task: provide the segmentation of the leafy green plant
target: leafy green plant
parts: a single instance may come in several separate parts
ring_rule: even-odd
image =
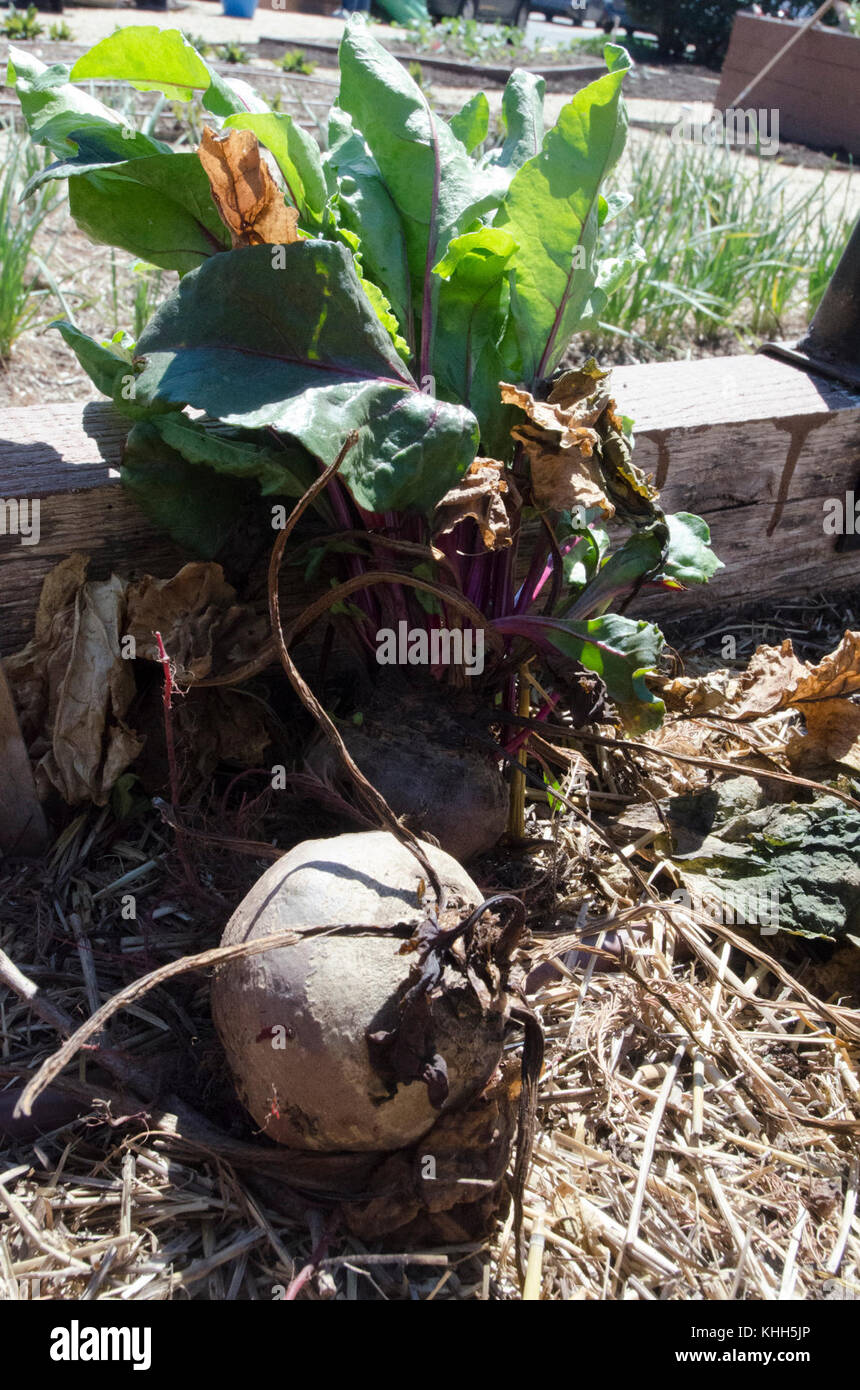
[[[615,611],[644,586],[670,589],[707,579],[720,564],[709,551],[707,526],[695,517],[667,517],[631,460],[630,422],[619,417],[596,365],[552,381],[572,335],[598,323],[613,290],[636,263],[636,251],[602,258],[600,239],[627,199],[601,190],[624,149],[626,122],[621,93],[630,59],[621,47],[606,45],[607,73],[576,94],[544,134],[542,79],[514,71],[503,95],[504,142],[485,152],[490,104],[480,92],[449,122],[436,115],[406,71],[360,24],[350,24],[340,45],[340,98],[332,110],[327,153],[285,113],[271,113],[247,85],[220,76],[175,32],[133,27],[100,42],[64,75],[13,49],[10,72],[33,138],[53,149],[57,161],[29,185],[67,177],[72,215],[94,240],[120,246],[181,279],[140,335],[134,358],[62,324],[59,329],[99,388],[136,422],[128,441],[122,476],[151,516],[203,556],[214,556],[235,524],[239,497],[254,480],[267,496],[302,496],[323,465],[341,464],[316,502],[317,546],[350,576],[326,600],[352,614],[371,656],[373,632],[392,614],[425,628],[446,617],[485,625],[494,655],[481,680],[496,709],[514,713],[517,667],[537,652],[556,687],[549,709],[583,672],[599,676],[623,716],[645,725],[659,720],[663,708],[644,683],[663,646],[658,628]],[[199,159],[127,127],[77,85],[95,77],[124,81],[181,102],[197,95],[228,143],[207,137]],[[254,175],[255,201],[278,231],[261,233],[244,185],[254,144],[248,131],[275,159],[284,192],[264,196],[267,175]],[[207,428],[182,413],[188,405],[221,423]],[[611,541],[604,524],[613,517],[629,532]]]
[[[277,63],[284,71],[309,76],[314,72],[317,66],[315,62],[307,60],[304,51],[299,49],[287,49]]]
[[[406,27],[412,46],[420,52],[488,62],[508,62],[514,57],[530,50],[532,57],[538,52],[540,45],[529,45],[524,32],[518,28],[500,24],[488,25],[460,18],[451,18],[434,25],[425,20],[415,21]]]
[[[164,284],[167,274],[157,267],[138,260],[132,267],[135,278],[135,285],[133,299],[133,333],[135,341],[140,337],[158,305],[165,296]]]
[[[73,32],[68,25],[63,21],[49,25],[49,38],[54,42],[74,42],[74,37]]]
[[[39,38],[44,31],[43,27],[38,18],[38,12],[35,5],[30,5],[25,12],[11,6],[2,25],[0,31],[5,37],[22,41],[29,41]]]
[[[6,364],[16,340],[35,320],[42,291],[36,287],[43,269],[34,255],[34,241],[46,219],[62,200],[54,194],[50,185],[43,187],[24,210],[19,205],[19,198],[26,183],[41,167],[31,144],[8,128],[0,132],[0,142],[4,147],[4,170],[0,187],[0,354],[0,364]]]
[[[238,41],[232,40],[217,47],[217,56],[222,61],[234,64],[248,64],[250,61],[250,56]]]

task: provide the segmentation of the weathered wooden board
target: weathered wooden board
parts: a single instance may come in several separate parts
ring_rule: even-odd
[[[620,408],[636,421],[638,465],[658,478],[666,510],[694,510],[710,523],[716,550],[727,566],[708,587],[672,597],[672,612],[733,605],[772,595],[843,589],[860,582],[860,549],[839,554],[824,527],[824,502],[853,491],[860,478],[860,395],[773,358],[743,357],[617,368],[612,383]],[[29,638],[42,579],[56,561],[76,549],[92,555],[94,577],[109,573],[169,575],[188,557],[153,529],[119,486],[117,471],[126,425],[108,404],[69,405],[0,411],[0,500],[40,500],[40,536],[38,545],[24,545],[20,536],[5,534],[4,511],[0,507],[0,644],[9,652]],[[648,612],[649,600],[642,598],[637,611]],[[661,594],[658,607],[665,614],[668,602]]]
[[[8,533],[8,507],[0,509],[0,645],[7,653],[18,649],[32,634],[33,621],[43,578],[58,561],[76,550],[92,556],[91,577],[105,577],[114,569],[125,574],[152,573],[162,578],[172,574],[186,558],[171,541],[155,532],[119,484],[118,466],[128,424],[108,403],[76,404],[10,408],[0,413],[0,502],[39,501],[39,544],[27,544],[25,537]]]
[[[739,604],[774,595],[845,589],[860,582],[860,551],[836,552],[835,538],[824,530],[825,502],[860,488],[860,395],[826,378],[812,376],[787,363],[764,355],[618,368],[613,375],[613,389],[622,410],[636,421],[636,463],[656,479],[666,511],[693,511],[708,520],[715,550],[726,566],[705,589],[693,589],[670,600],[673,612]],[[659,594],[656,602],[665,613],[668,601]],[[650,604],[643,598],[637,609],[644,612]]]

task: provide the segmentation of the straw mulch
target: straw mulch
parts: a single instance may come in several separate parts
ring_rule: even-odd
[[[624,809],[704,783],[708,772],[615,752],[602,755],[580,808],[613,831],[620,855],[576,812],[551,821],[547,806],[531,803],[529,853],[492,856],[477,876],[482,888],[520,888],[534,932],[527,967],[570,949],[584,930],[607,932],[532,997],[548,1038],[536,1144],[526,1195],[527,1298],[599,1300],[763,1300],[860,1298],[860,1222],[858,1216],[860,1105],[860,951],[713,924],[666,899],[666,865],[650,850],[653,832],[622,834]],[[198,1143],[169,1136],[173,1095],[234,1139],[255,1141],[237,1111],[209,1019],[207,976],[195,972],[156,989],[112,1019],[99,1043],[152,1082],[148,1097],[108,1076],[85,1049],[50,1092],[56,1122],[42,1138],[22,1137],[0,1150],[0,1298],[269,1300],[290,1294],[309,1299],[519,1299],[512,1216],[508,1213],[483,1242],[414,1251],[368,1248],[330,1223],[326,1209],[299,1202],[288,1212],[262,1179]],[[0,1105],[59,1044],[51,1009],[79,1024],[121,987],[158,965],[215,945],[227,915],[266,864],[194,843],[194,863],[204,892],[192,895],[176,857],[172,831],[152,814],[122,826],[106,810],[83,813],[64,830],[46,866],[20,864],[0,885],[0,947],[25,978],[17,993],[0,987]],[[714,758],[737,760],[778,746],[795,716],[788,712],[762,729],[684,728],[683,737]],[[658,888],[649,900],[630,878],[631,863]],[[122,918],[122,893],[135,892],[140,919]],[[623,958],[599,951],[621,937]],[[26,1000],[26,980],[39,989],[35,1007]],[[683,736],[671,723],[657,742]],[[693,643],[706,666],[707,641]]]

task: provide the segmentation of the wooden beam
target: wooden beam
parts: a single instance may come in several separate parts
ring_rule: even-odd
[[[113,569],[125,575],[151,574],[168,578],[187,558],[173,542],[156,532],[119,484],[120,455],[129,425],[108,403],[73,403],[0,410],[0,501],[39,500],[39,544],[25,544],[19,535],[5,534],[4,513],[0,509],[0,646],[8,652],[16,651],[31,636],[42,580],[55,563],[76,550],[92,556],[90,575],[94,578],[107,577]]]
[[[714,548],[726,566],[708,586],[678,595],[640,600],[636,611],[677,612],[736,606],[762,598],[846,589],[860,582],[860,550],[837,553],[835,537],[824,530],[826,501],[860,491],[860,394],[774,358],[758,355],[619,368],[613,372],[613,391],[621,410],[635,420],[637,465],[656,479],[665,511],[693,511],[709,522]]]
[[[761,355],[616,368],[612,388],[621,410],[635,419],[637,464],[658,479],[666,511],[692,510],[709,521],[716,550],[727,566],[708,587],[672,596],[640,599],[637,611],[669,614],[735,605],[770,596],[845,589],[860,582],[860,549],[837,554],[834,537],[824,531],[824,502],[860,488],[860,396],[834,382],[812,376],[784,362]],[[170,575],[189,557],[153,529],[119,485],[117,469],[127,425],[108,404],[89,403],[0,410],[0,500],[40,500],[39,544],[22,544],[22,536],[5,534],[4,513],[0,508],[0,645],[14,651],[30,637],[42,579],[55,562],[76,549],[91,555],[93,578],[111,573]]]

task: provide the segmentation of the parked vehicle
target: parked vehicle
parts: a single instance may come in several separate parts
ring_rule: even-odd
[[[458,17],[467,20],[479,20],[485,22],[496,22],[523,29],[525,28],[532,8],[531,0],[427,0],[427,7],[431,20],[437,20],[441,18]]]
[[[567,17],[575,24],[592,22],[609,34],[617,24],[626,25],[626,13],[620,0],[540,0],[540,4],[528,0],[426,0],[431,19],[451,17],[488,22],[499,22],[521,29],[525,27],[531,12],[542,13],[549,22],[558,17]]]
[[[623,3],[619,0],[543,0],[543,3],[536,3],[535,8],[543,13],[546,19],[550,22],[557,17],[570,18],[573,24],[594,24],[608,34],[617,26],[627,26],[627,14]]]

